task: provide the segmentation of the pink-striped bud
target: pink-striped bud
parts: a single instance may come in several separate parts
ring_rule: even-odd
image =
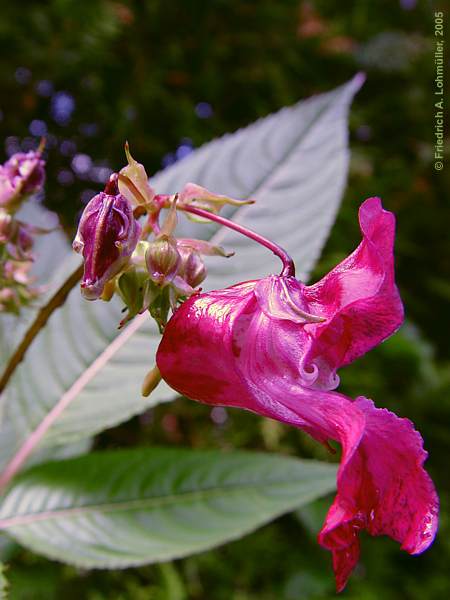
[[[136,246],[140,236],[141,228],[134,216],[131,203],[118,192],[117,177],[113,175],[106,187],[104,192],[97,194],[87,205],[82,215],[73,245],[74,250],[82,254],[84,258],[84,272],[81,284],[82,293],[85,298],[91,300],[99,298],[106,283],[121,271],[127,263]]]

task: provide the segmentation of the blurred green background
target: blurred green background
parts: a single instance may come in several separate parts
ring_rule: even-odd
[[[342,373],[342,391],[352,396],[363,394],[416,422],[431,456],[427,464],[440,493],[442,506],[441,529],[433,548],[420,557],[410,557],[389,539],[362,539],[362,559],[343,596],[353,600],[450,599],[450,547],[448,453],[450,449],[450,330],[449,162],[440,174],[433,168],[434,64],[433,14],[443,6],[420,0],[347,1],[251,0],[128,0],[29,0],[2,3],[0,25],[0,136],[5,142],[2,160],[15,151],[35,147],[41,134],[48,137],[48,176],[44,204],[58,212],[69,235],[84,204],[124,162],[123,141],[129,139],[133,153],[152,173],[178,160],[203,143],[307,96],[336,87],[362,68],[368,79],[351,111],[351,170],[342,210],[313,278],[319,277],[351,250],[358,241],[357,208],[364,198],[377,194],[398,217],[397,274],[408,321],[399,333]],[[47,561],[17,547],[4,550],[12,600],[186,600],[285,600],[334,598],[330,556],[314,541],[329,499],[282,518],[245,538],[218,549],[169,564],[122,571],[82,571]],[[211,447],[261,449],[329,460],[326,452],[299,431],[237,411],[218,412],[182,399],[99,436],[98,448],[158,443]]]

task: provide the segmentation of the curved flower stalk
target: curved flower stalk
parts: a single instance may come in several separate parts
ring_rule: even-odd
[[[157,365],[163,378],[177,391],[191,398],[209,404],[239,407],[299,427],[326,446],[330,438],[342,444],[342,457],[337,480],[337,493],[319,536],[319,543],[332,552],[337,589],[342,590],[359,557],[359,532],[364,529],[372,535],[386,534],[402,544],[402,548],[412,554],[424,551],[433,541],[437,525],[438,500],[432,483],[422,466],[426,457],[421,438],[410,422],[382,409],[377,409],[370,400],[360,397],[354,401],[332,390],[339,384],[337,370],[365,353],[394,332],[403,322],[403,309],[394,278],[393,264],[394,216],[382,208],[380,200],[372,197],[360,207],[361,244],[352,254],[315,285],[305,286],[290,275],[274,276],[238,284],[226,289],[193,296],[182,304],[167,325],[157,355]]]

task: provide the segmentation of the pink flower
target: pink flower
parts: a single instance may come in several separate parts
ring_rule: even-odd
[[[0,165],[0,206],[11,206],[16,204],[21,197],[37,192],[42,188],[45,178],[45,161],[42,160],[40,151],[31,151],[27,153],[15,153],[4,165]]]
[[[117,177],[113,175],[105,190],[92,198],[83,211],[73,245],[74,250],[82,254],[84,259],[84,272],[81,284],[82,293],[86,299],[93,300],[100,297],[107,282],[120,272],[127,263],[136,246],[140,236],[141,228],[134,216],[131,203],[118,192]]]
[[[403,321],[403,309],[394,279],[393,264],[394,216],[383,210],[379,198],[370,198],[360,208],[361,243],[352,254],[315,285],[306,286],[291,277],[271,276],[261,280],[242,283],[226,289],[193,296],[179,308],[167,325],[157,355],[157,364],[164,379],[180,393],[203,403],[239,407],[299,427],[324,444],[333,439],[342,444],[342,458],[337,481],[337,494],[319,536],[320,544],[332,551],[337,588],[342,590],[359,556],[358,532],[364,528],[372,535],[385,534],[400,542],[405,550],[413,554],[423,551],[432,543],[437,525],[438,500],[432,483],[422,466],[426,457],[420,436],[410,422],[382,409],[375,408],[372,402],[361,397],[354,400],[332,391],[338,384],[337,369],[362,355],[394,332]]]

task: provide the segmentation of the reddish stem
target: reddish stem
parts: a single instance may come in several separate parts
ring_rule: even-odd
[[[224,226],[236,231],[241,234],[244,235],[272,251],[282,262],[283,268],[280,274],[281,277],[291,277],[295,276],[295,265],[293,260],[284,249],[277,244],[273,242],[253,231],[226,218],[196,207],[189,205],[178,204],[176,209],[181,210],[218,223]]]

